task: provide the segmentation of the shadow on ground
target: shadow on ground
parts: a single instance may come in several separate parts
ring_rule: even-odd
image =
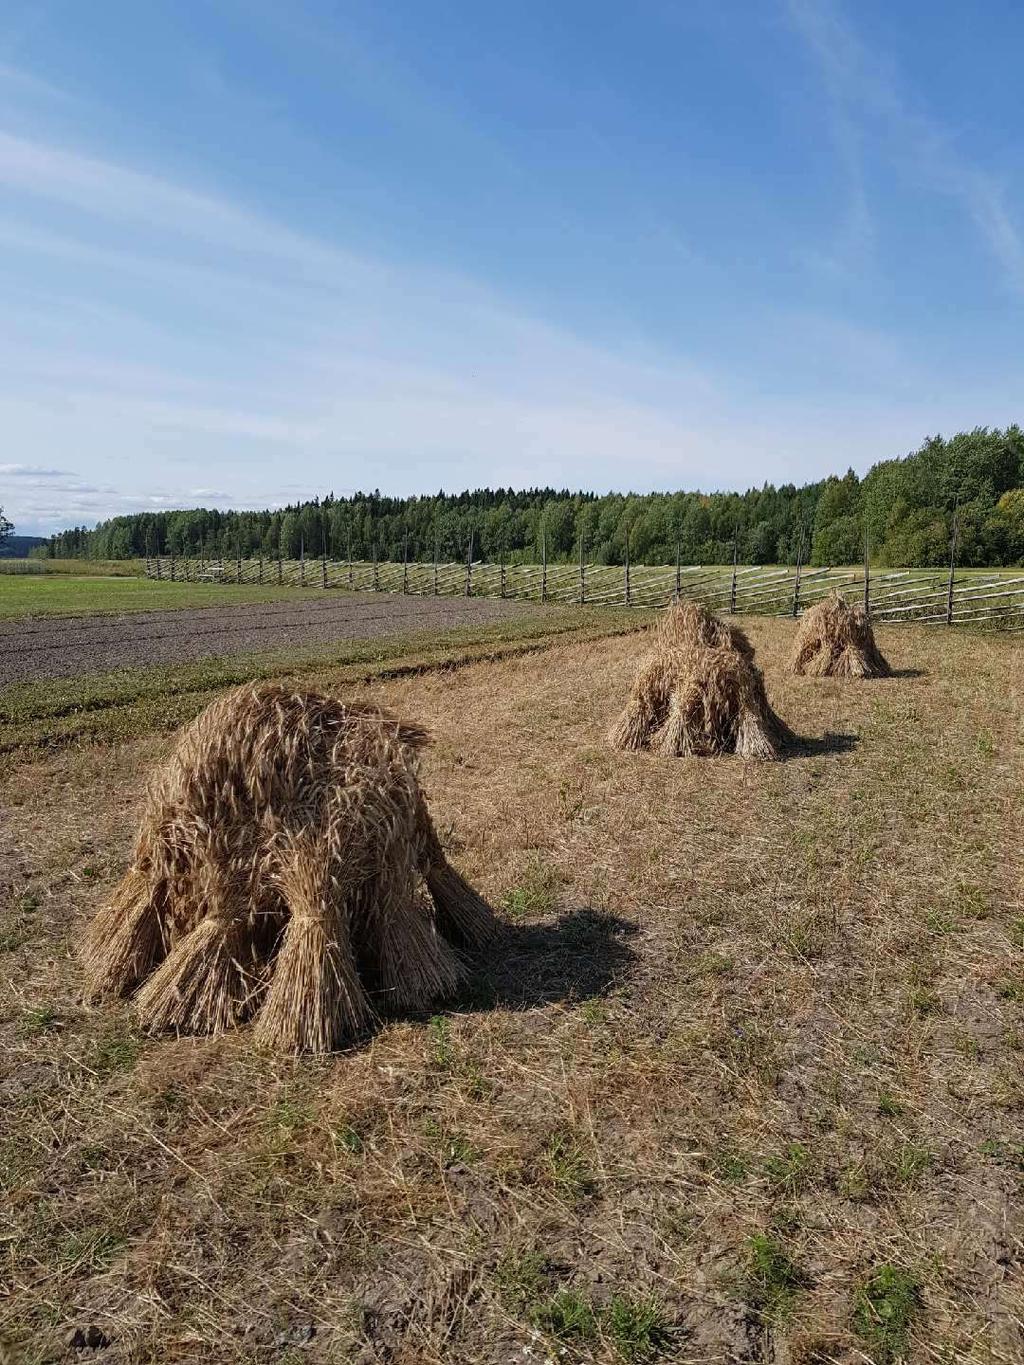
[[[503,1007],[530,1008],[565,1001],[576,1001],[602,995],[627,977],[638,956],[627,941],[638,933],[637,925],[614,915],[589,908],[577,908],[562,914],[554,923],[531,925],[506,925],[487,962],[476,969],[473,987],[455,1008],[470,1009]]]
[[[846,733],[827,732],[819,737],[795,735],[783,757],[787,758],[800,758],[844,754],[851,752],[859,744],[859,738],[856,734]]]

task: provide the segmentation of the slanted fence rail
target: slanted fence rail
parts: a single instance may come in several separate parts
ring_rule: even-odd
[[[215,560],[161,555],[146,561],[147,577],[175,581],[302,586],[312,590],[341,589],[426,596],[468,596],[567,604],[663,607],[676,596],[701,600],[718,613],[798,616],[834,590],[866,606],[873,621],[908,621],[1024,631],[1024,571],[905,569],[881,570],[721,565],[707,566],[617,566],[580,563],[509,564],[477,561],[437,563],[262,557]]]

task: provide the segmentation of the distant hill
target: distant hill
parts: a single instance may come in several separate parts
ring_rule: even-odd
[[[7,558],[25,558],[33,548],[47,543],[46,538],[36,536],[12,535],[0,543],[0,557]]]

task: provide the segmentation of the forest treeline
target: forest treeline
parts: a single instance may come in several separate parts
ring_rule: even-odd
[[[588,562],[618,564],[626,558],[646,564],[729,562],[735,549],[741,563],[860,563],[867,543],[873,563],[884,566],[928,567],[947,563],[954,517],[957,529],[957,560],[962,565],[992,566],[1024,564],[1024,433],[1016,424],[1002,431],[981,428],[946,439],[934,436],[908,457],[879,462],[861,480],[853,471],[800,487],[766,485],[743,493],[597,494],[540,488],[519,492],[503,489],[399,498],[373,493],[317,498],[278,510],[256,511],[179,510],[117,516],[91,529],[74,528],[53,536],[33,553],[51,557],[114,559],[170,554],[224,558],[266,556],[402,560],[461,559],[521,561],[539,559],[543,548],[550,561],[575,559],[582,547]]]

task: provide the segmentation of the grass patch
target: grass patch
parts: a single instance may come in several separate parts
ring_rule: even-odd
[[[576,1136],[569,1129],[560,1129],[551,1135],[544,1149],[544,1160],[550,1183],[562,1198],[571,1203],[580,1201],[593,1192],[596,1182],[586,1150]]]
[[[539,853],[534,853],[528,861],[518,884],[506,893],[502,903],[504,908],[513,919],[522,920],[549,915],[555,910],[562,881],[559,871]]]
[[[504,1253],[494,1272],[494,1282],[501,1300],[510,1311],[521,1315],[530,1311],[543,1297],[549,1285],[551,1267],[549,1259],[544,1253],[534,1250],[509,1250]]]
[[[590,1342],[597,1338],[598,1318],[590,1298],[579,1289],[567,1288],[558,1291],[541,1303],[535,1306],[530,1316],[533,1323],[541,1330],[559,1341]]]
[[[24,1038],[34,1038],[46,1033],[53,1031],[60,1027],[61,1019],[57,1008],[47,1003],[27,1009],[22,1018],[20,1031]]]
[[[756,1310],[766,1318],[778,1322],[784,1321],[791,1313],[798,1294],[807,1284],[806,1276],[796,1264],[782,1244],[775,1238],[763,1232],[750,1237],[747,1248],[748,1256],[744,1286],[747,1299]]]
[[[810,1159],[807,1149],[801,1143],[792,1143],[782,1153],[767,1158],[764,1163],[764,1171],[770,1185],[775,1192],[791,1197],[801,1189],[808,1178]]]
[[[863,1341],[868,1344],[878,1365],[885,1365],[905,1355],[908,1346],[911,1326],[920,1303],[920,1285],[916,1275],[892,1264],[883,1264],[875,1269],[857,1292],[853,1318],[854,1328]]]
[[[655,1295],[635,1296],[619,1294],[613,1297],[601,1315],[601,1327],[621,1360],[632,1365],[641,1365],[656,1359],[671,1346],[671,1330],[661,1304]]]

